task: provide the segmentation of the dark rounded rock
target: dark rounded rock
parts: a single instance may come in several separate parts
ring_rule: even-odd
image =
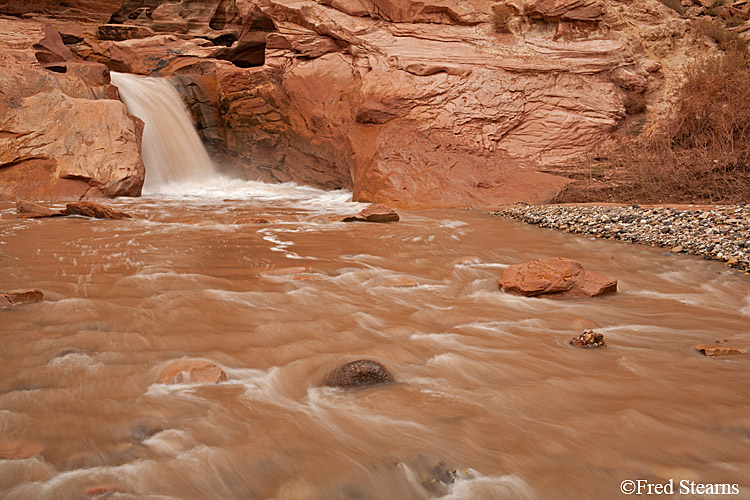
[[[328,374],[324,384],[327,386],[343,388],[384,384],[392,382],[393,378],[383,365],[375,361],[363,359],[354,361],[338,367]]]

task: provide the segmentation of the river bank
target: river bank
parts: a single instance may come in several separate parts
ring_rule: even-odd
[[[631,243],[668,248],[671,252],[695,255],[724,262],[732,267],[750,274],[750,205],[741,204],[707,207],[682,206],[678,207],[651,206],[563,205],[519,206],[492,212],[496,216],[514,219],[542,227],[599,238],[624,241]]]

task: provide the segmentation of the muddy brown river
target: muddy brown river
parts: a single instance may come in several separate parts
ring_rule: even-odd
[[[750,355],[707,359],[692,348],[724,339],[731,345],[750,349],[750,279],[715,262],[667,254],[662,250],[560,234],[473,211],[403,211],[400,223],[336,223],[333,216],[356,213],[364,206],[348,202],[350,193],[229,181],[162,195],[108,203],[133,215],[135,219],[115,221],[80,218],[17,220],[13,204],[0,204],[0,290],[37,287],[45,291],[44,302],[0,309],[0,447],[32,450],[27,458],[0,460],[0,499],[275,499],[279,500],[502,499],[622,499],[621,484],[629,479],[674,486],[674,494],[658,498],[750,498]],[[619,278],[619,293],[595,299],[556,300],[516,297],[498,291],[497,279],[507,265],[552,256],[575,258],[587,268]],[[394,374],[394,384],[351,391],[321,386],[326,374],[337,365],[360,358],[378,360]],[[172,361],[186,358],[212,361],[225,370],[229,380],[216,384],[159,384],[159,372]],[[607,349],[581,350],[568,346],[570,338],[592,328],[606,336]],[[681,494],[680,484],[736,485],[737,495]],[[263,216],[273,224],[246,224],[240,219]]]

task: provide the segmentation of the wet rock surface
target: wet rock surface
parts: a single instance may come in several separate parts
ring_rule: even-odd
[[[228,380],[225,371],[210,361],[186,359],[188,360],[179,360],[169,364],[166,368],[163,369],[158,379],[158,383],[173,384],[186,384],[190,383],[195,384],[213,384],[222,382]]]
[[[695,349],[708,357],[716,357],[745,354],[747,351],[743,349],[718,343],[716,344],[705,344],[696,346]]]
[[[61,211],[52,209],[38,204],[23,200],[17,200],[16,204],[17,214],[17,218],[40,218],[61,216]]]
[[[344,217],[341,221],[344,222],[392,222],[399,221],[400,217],[394,209],[384,204],[373,204],[362,210],[357,215]]]
[[[0,305],[31,303],[39,302],[43,300],[43,292],[38,289],[29,289],[27,290],[17,290],[0,293]]]
[[[607,344],[604,338],[603,334],[597,333],[593,331],[587,331],[582,334],[570,340],[570,345],[581,348],[591,348],[606,347]]]
[[[500,288],[507,293],[532,297],[544,295],[548,297],[565,298],[593,297],[612,293],[617,290],[617,280],[610,278],[599,273],[584,270],[583,266],[574,260],[556,257],[544,260],[538,259],[510,266],[504,270],[498,282]]]
[[[363,359],[350,362],[335,369],[327,376],[324,385],[334,387],[344,388],[385,384],[393,382],[392,376],[383,365],[375,361]]]
[[[640,207],[636,205],[625,207],[599,206],[567,206],[557,205],[516,207],[495,212],[495,215],[518,220],[542,227],[600,238],[667,248],[674,254],[683,253],[720,261],[745,272],[750,272],[750,205],[740,204],[703,208],[691,208],[681,209],[662,207]]]
[[[61,215],[66,216],[76,215],[102,219],[128,219],[132,217],[129,214],[106,207],[102,205],[90,202],[78,202],[74,203],[66,204],[66,209],[61,212]]]

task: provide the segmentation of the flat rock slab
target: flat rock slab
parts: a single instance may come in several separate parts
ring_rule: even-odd
[[[383,365],[375,361],[363,359],[348,363],[338,367],[328,374],[324,384],[327,386],[343,388],[376,385],[390,383],[393,379],[391,375]]]
[[[49,217],[82,216],[103,219],[128,219],[132,217],[127,213],[115,210],[100,204],[86,201],[75,202],[67,204],[65,210],[57,210],[24,200],[20,200],[16,202],[17,218],[42,218]]]
[[[400,217],[396,211],[392,208],[382,204],[373,204],[362,210],[356,215],[344,217],[340,220],[343,222],[392,222],[399,221]]]
[[[226,373],[214,363],[203,360],[188,359],[175,361],[163,369],[158,379],[159,383],[172,384],[183,384],[194,383],[213,384],[226,381],[227,377]]]
[[[76,202],[67,204],[65,209],[62,213],[63,216],[67,216],[76,215],[104,219],[128,219],[132,217],[129,214],[106,207],[102,205],[91,202]]]
[[[576,261],[569,259],[556,257],[544,260],[538,259],[507,267],[498,281],[499,287],[507,293],[525,296],[545,296],[557,298],[571,298],[592,297],[612,293],[617,290],[617,280],[608,277],[595,272],[585,271],[582,265]]]
[[[34,203],[24,200],[19,200],[16,202],[17,216],[19,218],[38,218],[62,216],[62,211],[53,209]]]
[[[38,289],[29,289],[27,290],[19,290],[4,292],[0,294],[0,304],[10,304],[33,303],[43,301],[43,292]]]
[[[717,344],[703,344],[695,347],[695,349],[701,352],[708,357],[718,357],[722,356],[744,354],[748,352],[743,349],[735,347],[725,345]]]

